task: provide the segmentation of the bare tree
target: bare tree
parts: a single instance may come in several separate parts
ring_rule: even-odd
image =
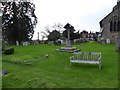
[[[61,32],[61,29],[63,29],[63,25],[60,23],[56,24],[56,23],[52,26],[53,30],[58,30],[56,31]]]
[[[60,23],[56,24],[56,22],[51,28],[48,26],[45,27],[45,31],[40,32],[44,35],[41,35],[45,37],[43,38],[48,38],[48,37],[52,32],[56,30],[56,32],[57,30],[60,34],[62,29],[63,29],[63,25]]]
[[[40,35],[42,36],[42,42],[44,45],[44,40],[45,36],[44,35]]]
[[[45,29],[46,32],[49,33],[50,33],[50,29],[49,26],[46,26]]]
[[[49,26],[46,26],[45,29],[45,31],[40,32],[44,35],[40,35],[43,36],[41,37],[48,38],[48,35],[51,33],[50,30]]]

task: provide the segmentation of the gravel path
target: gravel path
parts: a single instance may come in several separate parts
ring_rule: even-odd
[[[82,47],[83,47],[93,42],[88,42],[90,43],[87,43],[81,46]]]

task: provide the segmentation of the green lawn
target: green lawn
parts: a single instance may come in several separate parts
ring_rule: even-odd
[[[82,44],[78,45],[72,45],[82,50],[79,52],[101,52],[102,54],[102,69],[100,70],[98,69],[98,65],[80,64],[75,64],[70,67],[69,57],[72,56],[72,53],[58,52],[54,50],[63,46],[47,45],[40,45],[20,46],[10,46],[15,48],[15,52],[13,55],[9,55],[3,56],[2,65],[2,69],[7,69],[10,73],[5,76],[3,76],[3,78],[2,87],[7,88],[117,88],[118,86],[118,54],[115,50],[115,45],[113,44],[103,45],[95,43],[92,42],[84,47],[81,47]],[[49,56],[46,60],[45,55],[46,54],[50,55]],[[26,60],[30,60],[32,61],[24,62],[20,62]]]

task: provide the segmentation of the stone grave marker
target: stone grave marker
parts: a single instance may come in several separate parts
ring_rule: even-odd
[[[39,44],[39,41],[34,41],[34,45],[35,45]]]
[[[17,47],[19,44],[19,42],[17,40],[16,43]]]
[[[28,42],[23,42],[23,46],[28,46]]]

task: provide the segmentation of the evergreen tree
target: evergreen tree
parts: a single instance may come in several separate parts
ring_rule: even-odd
[[[14,44],[16,43],[16,41],[22,42],[23,41],[31,40],[33,36],[34,32],[34,29],[37,23],[37,18],[34,12],[35,10],[35,5],[33,3],[29,2],[25,2],[16,0],[15,2],[2,2],[2,9],[3,13],[2,18],[2,33],[4,40],[5,40],[9,43]]]
[[[70,40],[78,39],[80,37],[79,30],[76,34],[75,31],[76,31],[72,25],[68,23],[63,27],[67,30],[63,31],[63,36],[67,38],[68,36],[68,28],[70,31]]]

